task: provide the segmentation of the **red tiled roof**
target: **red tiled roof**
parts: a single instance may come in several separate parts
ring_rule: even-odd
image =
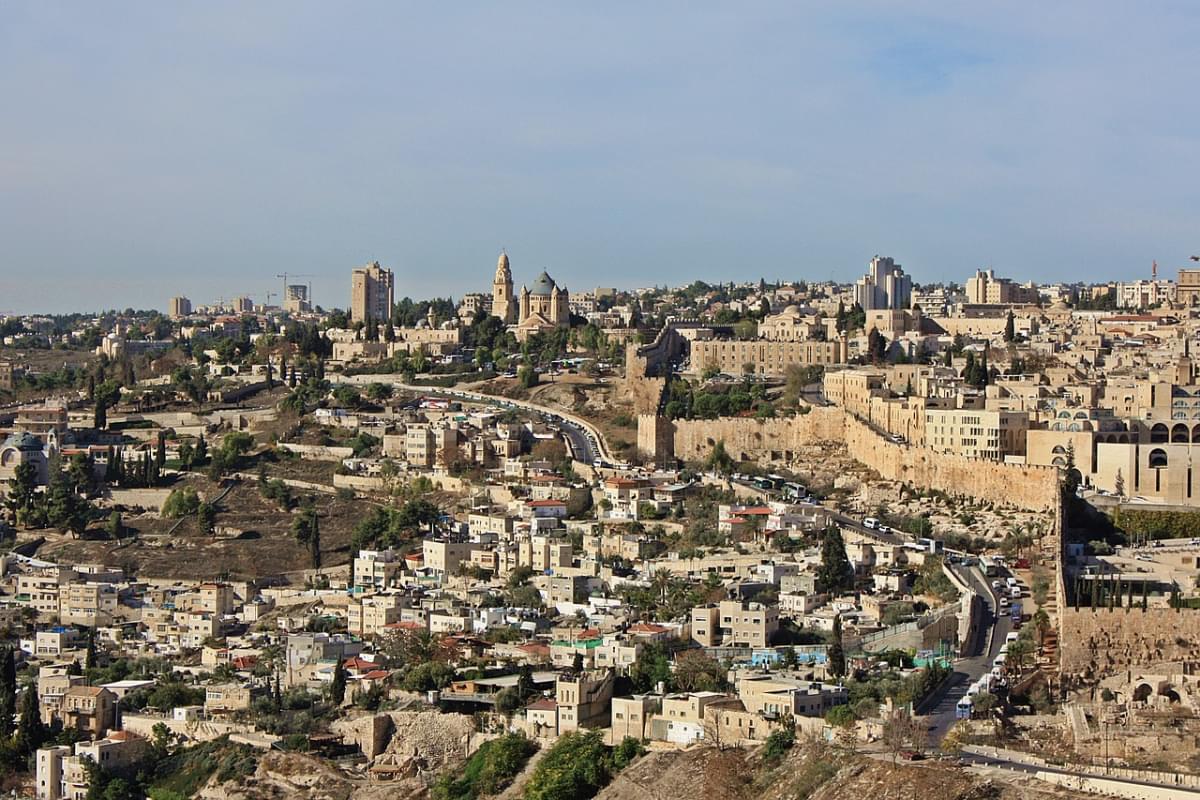
[[[557,706],[556,700],[549,698],[543,698],[533,702],[526,706],[526,710],[539,711],[546,711],[555,710]]]
[[[538,500],[530,501],[526,504],[531,507],[540,507],[561,506],[565,507],[566,503],[563,501],[551,499]]]

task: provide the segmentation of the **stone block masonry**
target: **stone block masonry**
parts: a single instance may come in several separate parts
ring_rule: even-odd
[[[1050,511],[1058,505],[1058,476],[1056,468],[1003,463],[935,452],[924,448],[893,443],[838,407],[815,407],[807,414],[775,419],[724,418],[715,420],[675,420],[672,425],[674,456],[687,461],[703,461],[719,440],[732,457],[739,460],[790,460],[791,454],[806,445],[823,442],[844,443],[851,457],[878,473],[885,480],[902,482],[924,490],[935,490],[1032,511]],[[661,437],[658,432],[645,438],[649,441]]]

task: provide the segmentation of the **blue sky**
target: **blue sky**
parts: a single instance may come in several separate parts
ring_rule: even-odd
[[[346,306],[350,268],[376,258],[397,272],[398,294],[424,297],[486,290],[500,247],[508,248],[518,284],[545,269],[569,289],[754,278],[853,279],[875,253],[895,256],[918,281],[959,280],[981,265],[1022,280],[1096,280],[1147,276],[1152,258],[1168,274],[1200,248],[1200,103],[1200,7],[1193,3],[578,3],[70,3],[0,0],[0,310],[59,311],[131,306],[164,308],[173,293],[201,302],[278,290],[277,272],[310,273],[319,304]]]

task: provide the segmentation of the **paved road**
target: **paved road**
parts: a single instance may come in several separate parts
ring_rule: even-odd
[[[1050,765],[1034,765],[1019,761],[1011,761],[1002,757],[963,752],[959,757],[963,763],[979,767],[989,767],[1001,769],[1007,772],[1017,772],[1033,775],[1040,772],[1066,776],[1086,778],[1097,778],[1129,785],[1131,787],[1150,787],[1158,789],[1166,788],[1182,797],[1200,797],[1200,791],[1186,787],[1167,783],[1155,783],[1116,775],[1073,771],[1067,768]]]
[[[954,663],[955,672],[949,682],[928,701],[922,710],[928,717],[930,746],[936,746],[955,723],[955,706],[965,695],[971,684],[990,671],[1008,633],[1013,629],[1010,616],[1005,613],[997,614],[999,597],[980,568],[953,565],[954,572],[971,586],[984,604],[981,614],[981,625],[977,626],[974,638],[963,650],[966,655]]]
[[[600,431],[585,420],[557,409],[527,401],[495,396],[463,389],[410,385],[397,381],[393,375],[381,374],[377,375],[357,375],[344,378],[345,383],[357,384],[384,383],[399,389],[420,394],[444,396],[508,408],[517,407],[538,413],[559,426],[567,440],[573,459],[593,464],[603,461],[611,464],[615,462]]]

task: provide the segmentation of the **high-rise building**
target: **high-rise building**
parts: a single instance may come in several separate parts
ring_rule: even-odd
[[[169,315],[176,319],[189,316],[192,312],[192,305],[190,299],[180,296],[171,298],[169,306]]]
[[[238,314],[246,314],[254,312],[254,304],[252,299],[247,296],[236,297],[233,303],[233,311]]]
[[[367,266],[353,269],[352,274],[351,319],[353,322],[365,321],[369,318],[378,321],[390,319],[394,302],[394,279],[392,270],[382,268],[377,261]]]
[[[889,257],[881,257],[877,255],[871,260],[867,274],[856,282],[854,290],[855,302],[865,311],[880,309],[906,309],[910,307],[912,286],[910,277],[905,274],[901,266]]]
[[[285,294],[283,307],[286,312],[293,314],[309,313],[312,309],[308,286],[304,284],[295,284],[291,285],[287,285]]]

